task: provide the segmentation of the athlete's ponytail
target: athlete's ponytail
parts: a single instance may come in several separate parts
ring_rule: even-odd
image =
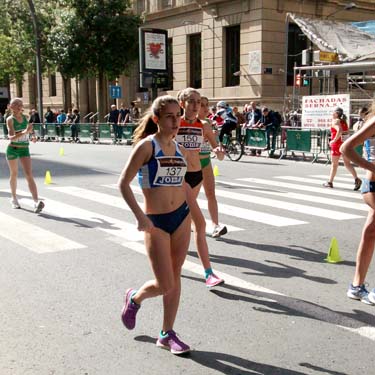
[[[149,109],[141,119],[140,118],[139,124],[135,130],[134,129],[133,138],[133,145],[137,144],[139,141],[143,139],[149,135],[156,133],[158,129],[157,125],[153,120],[153,113]]]

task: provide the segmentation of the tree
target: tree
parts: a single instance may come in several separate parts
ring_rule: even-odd
[[[80,77],[90,77],[94,76],[98,78],[99,94],[98,109],[102,120],[106,111],[107,86],[107,80],[113,80],[119,76],[128,72],[138,57],[138,28],[141,23],[140,17],[132,14],[129,10],[129,1],[123,0],[71,0],[72,7],[75,12],[75,17],[71,19],[72,33],[72,42],[69,48],[74,51],[69,56],[75,56],[81,68]],[[76,69],[75,63],[72,69]]]

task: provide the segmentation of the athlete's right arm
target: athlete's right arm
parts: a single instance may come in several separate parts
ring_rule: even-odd
[[[14,141],[19,138],[26,134],[31,133],[32,133],[33,129],[33,125],[32,123],[28,123],[27,127],[25,130],[17,132],[18,133],[15,132],[13,123],[13,119],[14,118],[10,117],[7,119],[7,123],[8,135],[9,140]]]
[[[375,164],[368,161],[364,158],[359,155],[355,149],[358,146],[364,143],[365,140],[375,136],[375,115],[367,120],[361,129],[346,140],[340,148],[340,151],[350,160],[356,164],[360,167],[366,169],[375,174]]]
[[[139,142],[133,150],[119,178],[118,185],[121,193],[124,199],[135,216],[138,223],[138,230],[148,232],[152,230],[153,224],[145,214],[137,202],[130,186],[131,182],[136,175],[138,170],[152,157],[152,146],[151,141],[145,140],[140,142]]]

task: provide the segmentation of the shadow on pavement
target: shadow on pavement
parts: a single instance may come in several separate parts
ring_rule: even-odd
[[[190,355],[184,355],[182,358],[188,359],[208,368],[215,370],[224,374],[259,375],[259,374],[286,375],[304,375],[305,373],[255,362],[236,356],[230,354],[195,350],[191,351]],[[143,335],[135,337],[136,341],[147,343],[151,343],[155,345],[156,339],[150,336]],[[240,371],[239,367],[243,368]]]
[[[327,254],[317,250],[301,246],[295,245],[291,245],[288,247],[284,246],[280,246],[272,244],[264,244],[241,241],[233,239],[226,237],[221,237],[215,241],[221,241],[231,245],[240,246],[261,251],[272,253],[283,254],[288,255],[291,259],[298,260],[302,260],[308,262],[325,263],[324,258],[326,258]],[[342,261],[339,265],[355,266],[355,262],[351,261]]]
[[[248,275],[253,275],[262,277],[279,278],[283,278],[285,279],[298,277],[323,284],[336,284],[337,282],[331,279],[307,274],[308,271],[299,268],[273,261],[265,260],[269,265],[251,260],[247,259],[241,259],[237,257],[233,257],[210,254],[210,259],[212,263],[224,264],[235,267],[243,268],[254,271],[253,272],[247,271],[242,272]],[[189,250],[188,255],[198,259],[198,253]]]
[[[44,177],[47,170],[51,171],[52,177],[72,176],[76,176],[105,174],[106,173],[84,166],[76,166],[68,163],[51,161],[47,161],[39,159],[32,159],[33,172],[33,176],[36,178]],[[4,156],[2,158],[0,153],[0,175],[9,177],[9,171],[7,163]],[[21,165],[19,165],[19,177],[23,178],[23,173]]]
[[[299,299],[283,295],[246,289],[227,284],[223,284],[222,286],[209,290],[214,294],[221,298],[231,301],[242,301],[254,304],[253,309],[261,312],[279,315],[283,315],[301,317],[318,320],[324,322],[351,329],[357,329],[363,327],[363,323],[372,327],[375,325],[375,316],[371,313],[359,310],[355,310],[351,313],[347,312],[336,311],[323,306]],[[190,276],[182,275],[183,279],[184,278],[202,283],[202,279]],[[358,304],[361,302],[348,300],[348,303]],[[343,293],[345,299],[345,290]],[[370,310],[373,307],[369,306]]]

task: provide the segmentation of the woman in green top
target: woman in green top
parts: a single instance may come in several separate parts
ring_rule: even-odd
[[[32,167],[29,149],[29,134],[33,134],[33,124],[29,124],[26,117],[22,114],[23,108],[23,101],[19,98],[13,98],[10,103],[10,107],[12,115],[7,118],[8,139],[11,140],[6,151],[6,157],[10,172],[10,186],[12,198],[11,201],[12,208],[16,209],[20,208],[16,193],[17,186],[18,166],[18,159],[19,159],[31,193],[34,203],[34,212],[37,213],[41,212],[44,207],[44,203],[39,200],[37,189],[32,173]],[[33,136],[31,141],[35,142],[36,138]]]

